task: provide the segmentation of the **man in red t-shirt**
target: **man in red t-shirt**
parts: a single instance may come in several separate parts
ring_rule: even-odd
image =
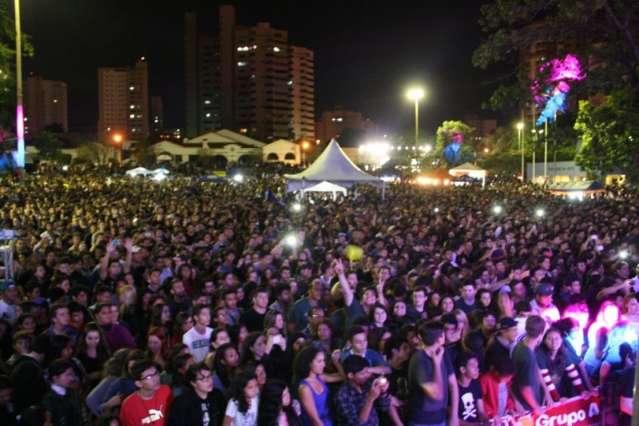
[[[131,367],[131,372],[134,378],[136,378],[135,384],[138,388],[138,390],[125,399],[120,410],[120,420],[123,426],[164,426],[166,421],[165,419],[168,414],[168,408],[171,401],[171,390],[168,386],[160,384],[160,374],[159,370],[155,364],[146,360],[139,360]]]

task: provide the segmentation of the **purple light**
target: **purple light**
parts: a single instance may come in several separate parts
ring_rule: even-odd
[[[18,105],[16,109],[16,125],[17,147],[17,151],[15,155],[15,161],[18,167],[24,168],[25,164],[25,157],[24,134],[24,114],[22,105]]]
[[[581,64],[576,56],[569,54],[563,59],[554,59],[543,64],[539,69],[540,74],[548,73],[548,75],[543,81],[535,80],[530,87],[535,103],[542,109],[542,111],[536,122],[537,126],[543,125],[546,122],[555,120],[557,113],[565,111],[567,95],[571,88],[568,82],[579,81],[585,79],[585,74],[582,69]]]

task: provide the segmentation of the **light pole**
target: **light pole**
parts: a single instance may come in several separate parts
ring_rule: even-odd
[[[547,160],[548,149],[547,151],[548,145],[548,121],[549,120],[545,119],[544,124],[545,125],[544,130],[544,184],[548,183],[547,182]]]
[[[302,166],[306,167],[307,165],[307,150],[309,149],[310,145],[308,141],[304,141],[301,143],[302,153]]]
[[[531,182],[534,184],[536,176],[536,148],[537,136],[537,132],[535,128],[534,127],[531,131],[533,134],[533,140],[532,147],[533,145],[532,154],[532,165]]]
[[[408,90],[406,94],[408,99],[414,102],[415,122],[415,139],[414,144],[416,149],[418,145],[419,131],[419,102],[423,98],[425,94],[424,90],[420,87],[413,87]]]
[[[114,133],[112,136],[112,140],[113,142],[116,146],[116,154],[118,165],[122,164],[122,148],[123,137],[121,133]]]
[[[523,120],[522,122],[518,122],[516,126],[518,133],[518,145],[520,149],[521,155],[521,175],[522,183],[525,182],[525,163],[524,148],[522,136],[523,132],[525,126]]]
[[[25,152],[24,129],[23,85],[22,76],[22,56],[21,51],[22,49],[21,36],[20,1],[21,0],[14,0],[15,23],[16,37],[16,88],[17,94],[16,117],[17,156],[16,157],[16,163],[18,167],[23,169],[25,165]]]

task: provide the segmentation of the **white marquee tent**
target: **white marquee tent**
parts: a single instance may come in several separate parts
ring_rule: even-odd
[[[336,198],[338,193],[340,193],[344,196],[348,195],[347,194],[347,188],[331,183],[327,181],[324,181],[320,183],[307,188],[302,189],[302,197],[307,193],[311,192],[332,193],[334,199]]]
[[[351,161],[342,150],[337,142],[333,139],[318,158],[306,169],[298,174],[290,175],[286,175],[288,192],[305,191],[311,187],[325,182],[337,185],[341,187],[349,187],[356,184],[369,184],[382,189],[382,195],[384,188],[384,183],[381,179],[364,172]]]
[[[468,162],[456,167],[449,170],[449,174],[454,177],[467,176],[471,178],[479,180],[482,182],[482,186],[485,186],[485,182],[487,171]]]

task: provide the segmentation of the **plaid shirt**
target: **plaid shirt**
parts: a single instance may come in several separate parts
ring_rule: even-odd
[[[367,421],[363,422],[359,422],[359,413],[364,406],[373,381],[371,379],[363,388],[361,393],[347,382],[340,386],[337,396],[337,406],[340,419],[338,424],[346,426],[379,426],[379,418],[376,410],[388,411],[390,406],[390,397],[388,394],[379,396],[374,404]]]

